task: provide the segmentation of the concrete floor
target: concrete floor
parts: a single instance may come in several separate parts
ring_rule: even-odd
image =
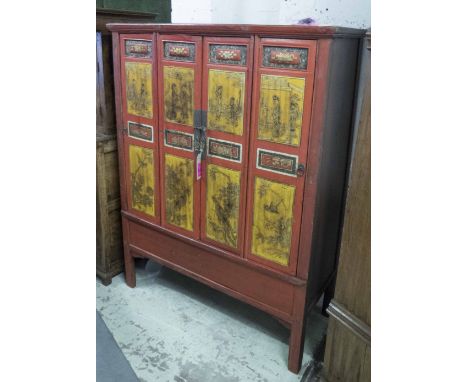
[[[318,359],[323,351],[327,321],[317,310],[308,318],[302,371],[297,376],[287,370],[289,331],[267,314],[210,288],[196,281],[153,263],[137,266],[137,287],[133,289],[126,286],[123,274],[114,277],[112,284],[106,287],[96,280],[97,309],[138,377],[142,382],[164,381],[187,382],[227,382],[316,381],[315,372],[321,368],[321,363]]]

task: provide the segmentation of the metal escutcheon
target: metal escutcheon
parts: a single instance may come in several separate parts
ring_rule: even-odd
[[[299,164],[296,171],[296,175],[299,177],[302,177],[305,173],[305,166],[303,164]]]

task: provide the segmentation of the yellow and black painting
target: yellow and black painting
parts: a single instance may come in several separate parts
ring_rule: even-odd
[[[220,131],[238,135],[243,135],[243,112],[245,85],[245,73],[211,69],[209,70],[208,91],[208,129]]]
[[[132,208],[152,216],[155,216],[154,200],[154,173],[153,150],[133,145],[129,145],[129,158],[131,181],[131,198]]]
[[[126,84],[127,112],[133,115],[149,118],[153,118],[152,76],[152,63],[132,62],[125,62]]]
[[[167,223],[171,224],[193,232],[193,175],[194,171],[193,160],[167,154],[165,156],[165,189],[166,219]]]
[[[206,220],[206,234],[208,238],[231,247],[237,248],[237,238],[239,210],[240,182],[240,172],[215,165],[209,163],[207,171],[207,187]]]
[[[293,209],[295,193],[295,187],[290,185],[275,182],[258,177],[256,177],[255,182],[254,210],[252,244],[252,253],[258,256],[285,266],[289,264],[293,216]]]
[[[180,67],[164,66],[164,98],[165,120],[169,122],[193,126],[193,116],[194,82],[194,70],[191,68]]]
[[[261,75],[259,115],[258,126],[258,139],[265,140],[277,143],[299,146],[300,142],[304,99],[305,78],[290,77],[271,75]]]

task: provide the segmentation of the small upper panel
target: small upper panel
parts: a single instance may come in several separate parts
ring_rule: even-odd
[[[125,39],[125,57],[144,58],[148,58],[148,59],[152,58],[152,41],[148,40],[138,39]]]
[[[177,61],[194,62],[195,60],[195,44],[193,43],[187,42],[163,41],[164,49],[164,59],[169,60]]]
[[[209,44],[209,62],[215,64],[221,64],[236,65],[245,66],[247,61],[247,45],[236,45],[214,44]]]
[[[265,67],[279,68],[296,69],[307,70],[308,52],[308,48],[285,47],[263,46],[263,54],[262,65]]]

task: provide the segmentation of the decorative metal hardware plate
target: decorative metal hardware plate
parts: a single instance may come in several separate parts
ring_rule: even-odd
[[[152,58],[152,41],[148,40],[135,40],[125,39],[125,56],[129,57],[142,58]]]
[[[204,110],[195,110],[194,115],[194,127],[195,137],[194,150],[199,154],[201,154],[201,158],[204,159],[206,154],[206,130],[207,112]]]
[[[173,147],[189,151],[193,151],[193,146],[194,138],[193,134],[184,133],[179,131],[165,129],[164,143],[166,146]]]
[[[168,60],[183,61],[194,62],[195,58],[195,43],[179,42],[174,42],[164,41],[164,58]]]
[[[303,70],[307,69],[308,53],[308,48],[296,48],[267,46],[263,46],[263,58],[262,63],[264,67],[284,68],[293,69],[301,69]]]
[[[297,166],[298,160],[298,156],[281,153],[270,151],[263,149],[257,148],[257,157],[256,168],[266,170],[273,172],[290,176],[296,176]]]
[[[231,45],[209,44],[209,63],[221,64],[238,65],[245,66],[246,64],[247,46],[243,45]]]
[[[129,121],[128,124],[128,133],[129,137],[135,138],[141,140],[149,142],[153,142],[153,128],[152,126],[134,122]]]
[[[242,157],[242,144],[216,139],[209,137],[208,140],[208,155],[212,157],[217,157],[228,160],[236,162],[241,163]]]

